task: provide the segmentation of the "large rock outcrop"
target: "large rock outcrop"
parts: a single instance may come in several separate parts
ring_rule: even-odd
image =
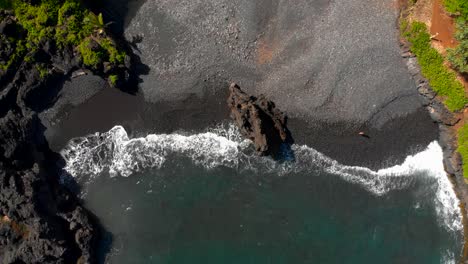
[[[0,105],[9,106],[0,112],[0,260],[1,264],[16,263],[93,263],[98,233],[95,220],[82,206],[77,198],[63,186],[58,183],[61,172],[60,167],[57,163],[60,158],[50,150],[43,134],[44,129],[36,113],[31,107],[36,106],[37,102],[26,100],[26,93],[46,89],[47,78],[40,78],[38,72],[29,65],[23,64],[18,70],[14,78],[9,80],[6,87],[0,87]]]
[[[234,83],[229,86],[230,93],[227,102],[231,112],[231,117],[240,129],[243,135],[253,141],[256,151],[262,155],[270,155],[276,158],[281,158],[281,152],[283,148],[288,146],[294,142],[287,127],[287,118],[285,114],[275,107],[274,103],[266,99],[264,95],[257,97],[251,96],[242,91],[238,85]]]
[[[39,44],[36,52],[30,54],[33,61],[20,60],[9,64],[7,69],[0,69],[0,264],[21,263],[78,263],[83,264],[96,262],[95,253],[98,235],[98,225],[94,218],[80,203],[73,193],[58,182],[61,174],[60,156],[51,151],[44,136],[44,128],[38,116],[38,112],[43,111],[57,98],[59,83],[70,77],[72,72],[82,66],[71,49],[59,52],[49,47],[47,39]],[[16,44],[14,40],[25,37],[24,32],[11,12],[0,10],[0,65],[6,65]],[[46,75],[41,74],[37,66],[38,64],[47,66],[48,71]],[[56,67],[54,61],[60,62],[63,67]]]
[[[138,57],[134,55],[124,39],[119,39],[106,30],[99,32],[99,37],[104,37],[127,52],[123,61],[118,60],[110,64],[111,58],[104,58],[94,67],[84,64],[84,58],[77,53],[77,47],[58,45],[57,39],[44,37],[39,40],[34,49],[23,48],[31,32],[23,28],[13,11],[0,10],[0,264],[45,263],[83,264],[96,262],[96,250],[99,233],[99,225],[96,219],[81,205],[80,201],[70,189],[60,183],[64,162],[60,155],[51,151],[44,135],[45,128],[38,115],[59,100],[64,81],[73,77],[75,72],[91,72],[102,77],[107,77],[111,85],[130,93],[135,93],[139,74],[144,73]],[[35,0],[25,2],[37,4],[42,2]]]

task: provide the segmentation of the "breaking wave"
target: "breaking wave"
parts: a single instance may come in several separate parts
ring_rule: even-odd
[[[106,133],[97,133],[72,140],[60,153],[66,161],[65,170],[80,182],[90,182],[93,178],[106,172],[112,177],[120,176],[127,177],[134,173],[145,169],[160,168],[176,155],[190,158],[196,164],[209,169],[220,166],[224,166],[239,170],[249,170],[284,175],[290,173],[305,172],[321,170],[339,176],[344,180],[359,185],[375,195],[380,196],[394,190],[398,190],[410,187],[414,180],[412,176],[419,173],[431,178],[435,185],[436,193],[434,200],[436,211],[443,225],[451,231],[459,231],[463,228],[458,199],[455,194],[451,183],[445,173],[442,161],[443,153],[437,142],[433,142],[423,151],[412,156],[408,156],[404,162],[400,165],[374,171],[367,168],[354,166],[346,166],[305,145],[292,145],[296,161],[279,163],[267,157],[260,157],[252,151],[251,142],[243,139],[234,125],[216,127],[204,133],[191,135],[173,134],[153,134],[139,138],[130,138],[122,126],[116,126]]]

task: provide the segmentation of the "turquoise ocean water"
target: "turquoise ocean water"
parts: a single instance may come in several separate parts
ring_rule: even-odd
[[[401,165],[376,171],[360,167],[344,166],[307,146],[292,146],[295,161],[277,162],[265,157],[258,157],[251,149],[249,142],[242,140],[236,129],[229,126],[215,128],[205,133],[195,134],[148,135],[144,138],[129,139],[125,130],[118,126],[107,132],[73,140],[61,153],[67,161],[68,177],[63,177],[66,185],[71,176],[81,187],[81,194],[87,206],[101,221],[107,233],[100,243],[101,258],[106,263],[357,263],[456,263],[460,255],[463,237],[458,202],[443,169],[441,147],[435,142],[430,144],[425,151],[409,157]]]

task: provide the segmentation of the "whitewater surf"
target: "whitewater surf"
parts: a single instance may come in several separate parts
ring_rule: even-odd
[[[374,171],[367,168],[343,165],[308,146],[292,145],[295,161],[280,162],[255,154],[249,141],[242,138],[235,126],[224,124],[200,133],[151,134],[141,138],[130,138],[123,126],[116,126],[109,131],[73,139],[61,152],[66,164],[63,182],[76,181],[81,187],[81,194],[91,210],[102,219],[104,226],[115,237],[107,258],[109,263],[127,263],[133,261],[147,261],[151,263],[185,263],[181,257],[206,259],[214,263],[227,259],[259,263],[305,263],[321,257],[327,263],[337,263],[340,255],[320,255],[321,251],[333,249],[347,255],[353,261],[373,263],[381,256],[387,256],[390,264],[400,259],[404,263],[453,263],[460,257],[463,225],[458,200],[442,165],[442,148],[434,141],[423,151],[407,158],[402,164]],[[297,245],[274,258],[263,251],[292,244]],[[229,226],[236,225],[240,230],[224,230],[216,228],[217,224]],[[436,233],[431,242],[425,241],[425,233]],[[162,242],[169,237],[180,237],[171,242]],[[130,220],[139,228],[127,227]],[[150,231],[142,226],[143,222],[151,226]],[[197,223],[184,223],[192,219],[198,219]],[[210,230],[211,221],[218,222]],[[190,213],[195,208],[203,212]],[[256,242],[264,246],[257,250]],[[145,245],[143,251],[135,245]],[[244,203],[249,204],[248,209],[243,208]],[[342,228],[348,226],[353,232]],[[310,227],[307,221],[316,225]],[[226,218],[217,214],[230,216]]]

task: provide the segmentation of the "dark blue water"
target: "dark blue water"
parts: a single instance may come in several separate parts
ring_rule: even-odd
[[[100,250],[107,263],[425,263],[455,263],[461,254],[462,234],[457,205],[447,179],[437,175],[437,166],[421,165],[421,170],[415,166],[422,161],[434,163],[430,158],[441,159],[440,147],[435,144],[423,154],[414,157],[400,167],[378,172],[339,165],[305,147],[295,147],[297,161],[290,164],[276,164],[272,161],[250,155],[248,148],[237,142],[238,153],[232,153],[229,147],[222,150],[229,143],[225,139],[212,136],[192,138],[181,136],[167,146],[160,148],[159,136],[135,142],[112,140],[112,145],[91,137],[74,150],[82,160],[81,164],[92,163],[85,154],[94,155],[102,171],[77,172],[78,166],[69,168],[81,183],[86,204],[98,217],[109,234],[106,240],[102,240]],[[237,156],[227,162],[214,162],[218,155],[207,155],[214,152]],[[130,158],[124,164],[130,164],[131,170],[123,171],[122,157]],[[149,159],[158,164],[153,167],[141,159]],[[68,153],[69,163],[73,163],[72,154]],[[117,149],[125,142],[124,152]],[[129,177],[123,177],[118,174],[123,173]],[[176,147],[182,142],[184,147]]]

